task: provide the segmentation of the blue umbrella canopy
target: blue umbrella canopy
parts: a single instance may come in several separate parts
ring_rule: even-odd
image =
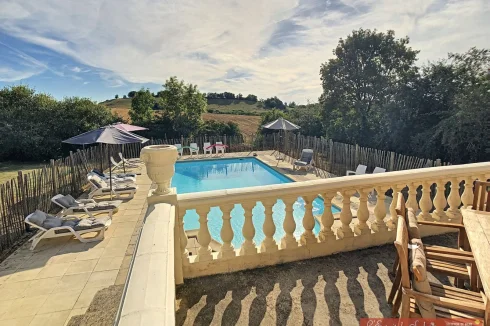
[[[125,131],[121,130],[113,125],[109,125],[98,129],[86,132],[63,141],[65,143],[73,144],[78,145],[83,145],[96,143],[115,144],[121,145],[125,144],[134,143],[144,143],[148,141],[148,139],[132,133]]]

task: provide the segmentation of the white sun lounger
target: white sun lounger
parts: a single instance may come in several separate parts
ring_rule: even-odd
[[[139,165],[131,163],[128,164],[126,163],[125,162],[123,167],[123,161],[120,161],[119,163],[115,161],[115,160],[111,155],[110,160],[113,166],[112,167],[112,171],[120,170],[124,170],[126,168],[130,169],[131,168],[141,168]]]
[[[114,175],[112,177],[112,181],[113,185],[122,186],[132,186],[136,185],[136,178],[134,177],[128,177],[120,178]],[[92,176],[90,175],[95,176],[103,180],[108,184],[110,183],[110,177],[102,176],[100,174],[93,172],[89,172],[86,177]]]
[[[386,172],[386,169],[379,167],[375,167],[374,171],[373,169],[373,174],[379,173],[383,173]]]
[[[183,151],[182,144],[174,144],[174,145],[177,149],[179,155],[181,156],[183,155]]]
[[[311,149],[303,149],[302,152],[300,159],[295,161],[293,164],[293,171],[297,169],[301,169],[303,168],[307,171],[314,166],[312,165],[313,159],[313,150]]]
[[[191,143],[189,149],[190,149],[190,153],[191,155],[196,154],[198,155],[199,153],[200,148],[199,147],[197,144],[198,143]]]
[[[204,154],[212,154],[213,152],[213,148],[209,142],[204,142],[203,147]]]
[[[51,199],[52,202],[61,208],[61,211],[56,215],[59,216],[67,215],[86,214],[90,216],[90,217],[94,217],[93,214],[108,213],[111,218],[114,212],[118,208],[122,202],[121,200],[117,200],[102,202],[97,202],[92,199],[79,199],[77,200],[72,197],[73,196],[67,195],[58,194]]]
[[[143,163],[140,158],[127,159],[123,157],[123,155],[120,151],[118,154],[121,160],[125,162],[125,164],[141,164]]]
[[[220,151],[223,155],[224,154],[226,149],[226,145],[225,147],[222,142],[216,142],[215,146],[216,150],[216,154],[220,153]]]
[[[96,196],[105,196],[111,194],[110,185],[105,181],[98,176],[94,175],[88,175],[88,181],[90,182],[92,189],[88,195],[89,199],[91,199]],[[112,187],[112,194],[118,199],[130,199],[134,197],[134,194],[138,188],[138,185],[127,186],[123,185],[113,184]],[[129,195],[124,198],[120,196],[123,194]]]
[[[366,173],[367,166],[359,164],[356,169],[356,171],[348,170],[346,172],[346,176],[353,175],[361,175]]]
[[[25,223],[40,230],[28,241],[33,241],[30,250],[34,250],[37,245],[42,239],[62,237],[65,236],[74,236],[83,243],[103,240],[105,230],[111,223],[111,218],[107,217],[95,219],[93,218],[83,219],[79,219],[73,216],[69,216],[62,218],[51,216],[41,211],[37,210],[25,218]],[[93,232],[97,232],[97,236],[90,238],[83,238],[82,234]]]

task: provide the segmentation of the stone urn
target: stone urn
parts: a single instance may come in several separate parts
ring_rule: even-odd
[[[165,195],[171,192],[171,181],[175,171],[175,162],[177,161],[178,155],[177,148],[172,145],[152,145],[144,147],[141,151],[140,158],[145,164],[149,178],[157,185],[157,189],[153,193],[153,195]]]

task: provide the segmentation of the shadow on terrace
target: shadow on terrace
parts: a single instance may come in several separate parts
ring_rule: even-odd
[[[176,320],[178,325],[356,325],[361,318],[391,317],[391,307],[387,302],[387,297],[391,289],[393,278],[390,274],[395,257],[395,249],[393,245],[384,246],[342,253],[330,256],[246,271],[186,280],[184,284],[177,288],[177,303]],[[428,243],[456,247],[456,235],[438,235],[423,240]],[[431,276],[431,281],[448,285],[453,282],[452,278]]]

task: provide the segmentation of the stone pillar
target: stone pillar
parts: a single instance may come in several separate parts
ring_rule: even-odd
[[[175,171],[175,165],[178,155],[177,148],[172,145],[153,145],[142,148],[140,156],[141,160],[145,163],[148,176],[158,188],[153,191],[152,195],[156,196],[172,194],[171,182]]]
[[[321,230],[319,236],[319,242],[325,242],[331,240],[336,240],[336,236],[332,230],[332,227],[334,223],[334,217],[331,209],[332,205],[331,201],[335,194],[334,192],[330,192],[323,195],[324,201],[324,210],[321,219]]]
[[[428,221],[432,219],[432,215],[430,213],[431,208],[432,210],[433,204],[431,198],[431,187],[432,183],[430,182],[425,182],[421,185],[423,185],[422,192],[422,196],[419,203],[420,205],[421,212],[418,216],[418,220],[423,221]]]
[[[358,208],[357,214],[358,224],[355,226],[354,231],[357,235],[362,235],[371,234],[371,231],[369,227],[366,222],[368,221],[369,217],[369,212],[367,204],[369,190],[367,189],[358,189],[358,192],[360,195],[359,210]]]
[[[301,236],[300,241],[301,245],[305,245],[310,244],[317,243],[317,239],[313,232],[314,227],[315,225],[315,221],[312,210],[313,206],[312,204],[314,199],[316,199],[317,195],[308,195],[306,196],[302,196],[305,203],[304,207],[305,213],[303,219],[303,223],[304,231]]]
[[[287,197],[282,199],[285,205],[285,217],[283,225],[284,230],[285,234],[281,240],[280,249],[287,249],[299,247],[296,239],[294,236],[294,232],[296,228],[296,225],[293,214],[293,206],[297,199],[296,197]]]

